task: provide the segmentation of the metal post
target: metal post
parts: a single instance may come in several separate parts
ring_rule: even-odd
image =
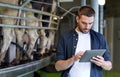
[[[85,6],[86,4],[86,0],[81,0],[81,6]]]
[[[99,19],[100,25],[99,23],[100,27],[100,33],[103,34],[104,21],[104,8],[103,7],[105,6],[101,5],[100,6],[100,21]]]
[[[73,21],[72,19],[73,23],[73,28],[75,28],[76,24],[75,19],[76,21],[76,16],[73,15]]]
[[[97,11],[99,11],[98,0],[91,0],[91,7],[95,10],[96,14],[95,16],[95,20],[93,24],[93,30],[97,31],[98,33],[99,29],[99,25],[98,27],[99,22],[98,24],[99,18],[98,20],[99,16],[99,12]]]

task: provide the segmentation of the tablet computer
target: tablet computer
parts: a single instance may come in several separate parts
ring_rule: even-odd
[[[104,52],[105,54],[106,49],[96,49],[94,50],[86,50],[83,55],[80,59],[79,62],[90,62],[90,60],[91,58],[96,56],[99,55],[99,56],[103,56]]]

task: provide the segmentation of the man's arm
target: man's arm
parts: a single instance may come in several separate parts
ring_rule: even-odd
[[[57,71],[60,71],[68,69],[74,62],[74,57],[72,57],[66,60],[60,60],[55,63],[55,67]]]
[[[57,71],[60,71],[68,69],[72,64],[73,66],[73,63],[77,60],[81,58],[81,56],[85,53],[81,51],[78,53],[74,56],[73,56],[70,58],[66,60],[59,60],[55,63],[55,67]]]
[[[103,65],[101,65],[102,68],[106,70],[111,70],[112,68],[112,63],[109,61],[105,61]]]

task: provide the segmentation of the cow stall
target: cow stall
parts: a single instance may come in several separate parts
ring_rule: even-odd
[[[32,77],[33,74],[31,74],[35,71],[46,66],[51,62],[51,58],[53,57],[53,54],[51,54],[52,49],[54,49],[54,43],[55,33],[57,29],[58,31],[58,26],[60,17],[56,15],[56,11],[57,1],[55,0],[46,0],[48,1],[40,0],[0,0],[0,43],[0,77],[29,77],[27,76]]]

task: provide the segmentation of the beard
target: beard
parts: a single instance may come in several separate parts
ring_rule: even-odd
[[[81,29],[78,25],[77,30],[85,34],[89,33],[90,30],[86,28],[85,29]]]

